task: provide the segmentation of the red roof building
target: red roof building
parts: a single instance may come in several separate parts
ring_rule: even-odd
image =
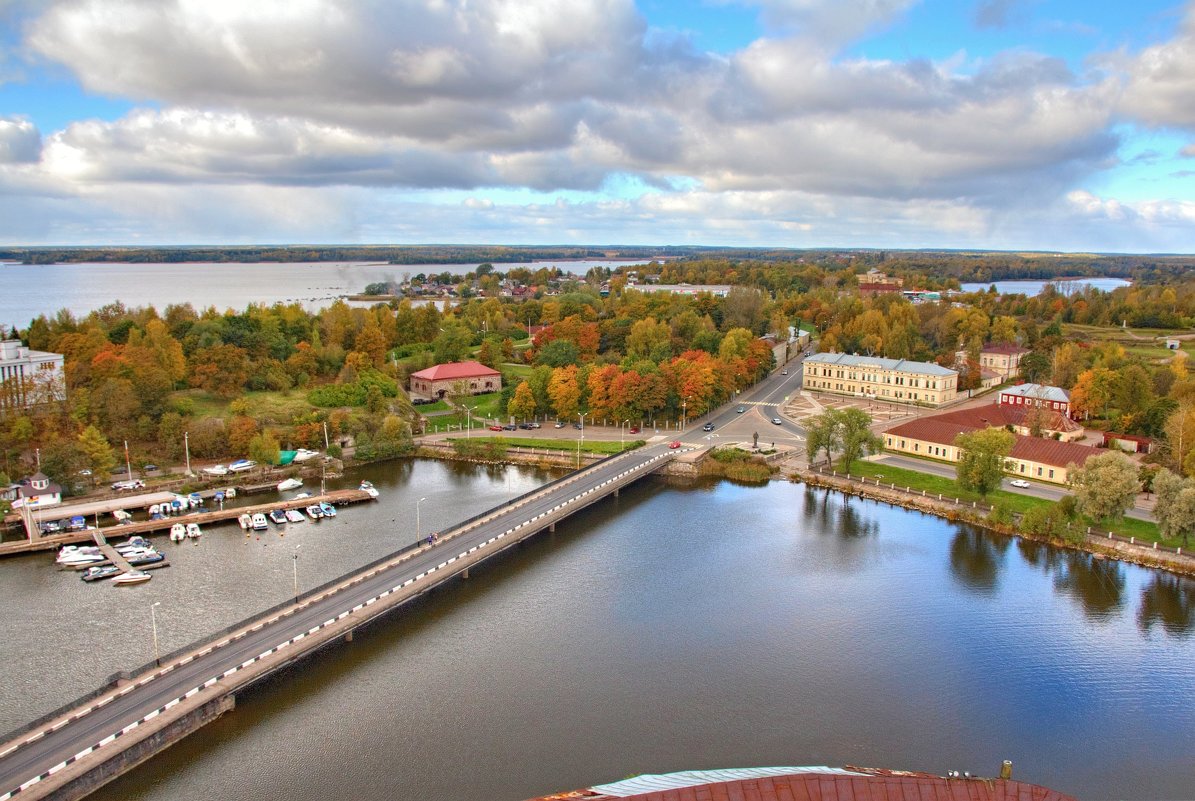
[[[441,364],[410,374],[410,394],[415,397],[437,400],[449,395],[483,394],[502,390],[501,373],[474,361]]]

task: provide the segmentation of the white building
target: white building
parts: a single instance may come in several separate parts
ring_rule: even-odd
[[[65,399],[64,358],[61,354],[35,351],[23,346],[20,340],[2,340],[0,344],[0,413],[10,410],[27,408],[34,405]]]
[[[806,358],[804,362],[804,389],[891,401],[937,406],[954,400],[957,392],[958,372],[936,364],[838,353],[819,353]]]

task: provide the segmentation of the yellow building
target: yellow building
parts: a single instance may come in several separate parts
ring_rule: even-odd
[[[880,400],[938,406],[955,399],[957,391],[958,372],[932,363],[835,353],[819,353],[806,358],[804,362],[804,389]]]

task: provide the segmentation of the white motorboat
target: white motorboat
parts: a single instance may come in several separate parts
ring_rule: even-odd
[[[291,523],[299,523],[304,522],[306,518],[304,516],[298,509],[289,509],[285,511],[286,520]]]
[[[317,505],[309,505],[305,510],[308,516],[313,520],[320,520],[323,516],[322,509]]]
[[[365,492],[373,499],[377,499],[379,496],[379,492],[370,481],[366,480],[360,483],[359,489]]]
[[[186,526],[181,523],[176,523],[172,525],[170,532],[170,539],[175,542],[182,541],[186,536]]]
[[[188,538],[197,538],[201,536],[202,532],[199,525],[196,523],[192,522],[187,524],[186,525],[186,534]]]
[[[218,464],[207,468],[203,468],[201,472],[214,476],[222,476],[227,475],[229,471],[227,467],[222,464]]]
[[[305,461],[319,455],[320,452],[301,448],[295,452],[294,461],[297,462]]]
[[[243,513],[237,518],[239,526],[244,530],[249,530],[252,526],[252,519],[251,515],[247,513]]]
[[[226,499],[236,497],[237,493],[235,487],[229,487],[223,490]]]
[[[295,495],[291,500],[298,500],[305,499],[313,497],[310,492],[302,492]]]
[[[74,567],[77,566],[97,563],[106,561],[106,557],[97,550],[96,552],[78,552],[66,554],[60,554],[56,559],[56,563],[62,566]]]
[[[141,571],[132,571],[117,576],[111,579],[112,584],[118,586],[138,584],[147,582],[152,578],[149,573]]]
[[[228,471],[233,472],[243,472],[251,470],[257,466],[257,462],[252,460],[244,459],[231,463],[228,467]]]
[[[117,509],[112,512],[113,517],[119,521],[123,522],[132,519],[132,515],[125,510]]]
[[[287,491],[297,489],[303,485],[303,480],[296,478],[288,478],[276,485],[279,491]]]
[[[259,531],[268,529],[269,526],[268,521],[265,515],[260,513],[252,515],[252,526],[253,530]]]

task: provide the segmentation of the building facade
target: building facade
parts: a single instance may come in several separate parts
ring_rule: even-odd
[[[999,404],[1023,407],[1036,407],[1058,412],[1064,415],[1070,416],[1070,403],[1069,394],[1064,390],[1058,387],[1027,383],[1007,388],[1000,391],[999,398]]]
[[[999,374],[1005,380],[1014,379],[1019,373],[1021,360],[1024,355],[1030,353],[1030,350],[1016,345],[990,345],[983,348],[980,352],[980,366]]]
[[[936,364],[836,353],[819,353],[806,358],[804,362],[804,389],[897,402],[939,406],[955,399],[957,392],[958,372]]]
[[[474,361],[442,364],[410,374],[410,393],[413,398],[436,400],[441,399],[448,395],[474,395],[500,391],[502,387],[500,372]]]
[[[23,345],[20,340],[0,340],[0,413],[65,399],[64,357],[60,354],[31,350]]]

